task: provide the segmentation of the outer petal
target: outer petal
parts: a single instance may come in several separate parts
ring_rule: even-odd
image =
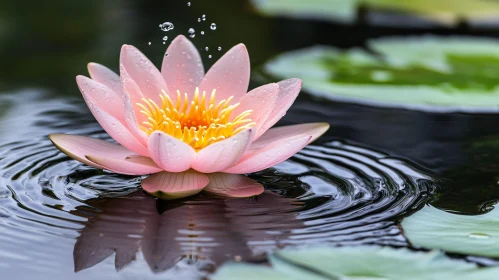
[[[92,79],[106,86],[112,90],[120,96],[124,96],[121,91],[120,80],[120,76],[108,68],[100,64],[96,63],[89,63],[87,67],[90,75]]]
[[[156,165],[150,158],[140,156],[132,157],[122,157],[118,158],[106,157],[98,155],[87,155],[86,158],[91,161],[98,164],[106,169],[113,171],[117,173],[131,175],[140,175],[156,173],[164,171]]]
[[[198,152],[196,158],[192,164],[192,168],[200,172],[206,173],[210,173],[222,171],[235,164],[243,155],[249,146],[254,134],[254,129],[246,129],[231,137],[219,142],[209,145]]]
[[[189,196],[199,193],[209,182],[209,178],[204,174],[191,170],[179,173],[173,173],[163,172],[152,175],[142,181],[142,186],[144,190],[158,197],[166,199],[175,199]]]
[[[264,190],[263,186],[257,182],[243,175],[236,174],[216,173],[206,175],[209,177],[210,182],[204,190],[210,192],[220,195],[232,197],[247,197],[261,194]]]
[[[188,170],[196,156],[196,152],[192,147],[180,140],[174,137],[160,131],[154,131],[149,137],[148,147],[150,156],[158,166],[169,172],[182,172]]]
[[[137,83],[144,97],[153,99],[158,105],[160,100],[159,96],[163,90],[168,93],[168,88],[161,74],[151,61],[135,47],[128,45],[123,45],[120,56],[120,62],[126,69],[131,78]]]
[[[194,93],[196,88],[204,77],[204,70],[201,58],[195,46],[183,35],[179,35],[171,43],[167,50],[168,55],[164,57],[161,70],[161,74],[169,87],[172,91],[172,93],[178,90],[182,93],[186,93],[191,97]]]
[[[306,146],[309,141],[312,137],[310,136],[300,136],[288,139],[285,141],[277,141],[253,153],[246,155],[235,165],[222,172],[238,174],[256,172],[268,168],[281,162],[289,158]]]
[[[99,107],[104,111],[118,120],[124,123],[125,119],[124,111],[124,105],[122,97],[112,89],[98,82],[81,75],[76,77],[77,84],[87,104],[90,102]]]
[[[216,88],[216,101],[227,100],[230,96],[234,96],[235,101],[239,100],[247,91],[250,77],[250,65],[249,56],[246,47],[242,44],[238,44],[230,50],[211,67],[202,81],[199,86],[201,92],[205,91],[210,94]]]
[[[257,151],[265,147],[274,143],[283,142],[290,138],[302,136],[311,136],[311,138],[307,144],[308,144],[314,141],[328,130],[330,126],[328,123],[307,123],[303,124],[284,126],[273,128],[269,130],[261,137],[257,140],[252,143],[247,152],[249,154]]]
[[[136,161],[130,161],[125,159],[128,157],[138,156],[130,151],[119,145],[102,140],[83,136],[59,134],[50,134],[49,138],[57,148],[70,157],[85,164],[99,168],[107,169],[118,173],[138,175],[147,174],[158,169],[151,165],[147,166]],[[106,159],[113,159],[120,162],[120,166],[115,164],[112,166],[106,166],[104,161],[98,163],[90,160],[87,158],[93,156]],[[123,170],[132,167],[141,168],[142,172],[120,172]]]
[[[280,87],[280,91],[276,103],[276,105],[273,110],[269,117],[265,123],[262,127],[260,131],[263,133],[270,128],[275,124],[285,115],[287,111],[291,106],[297,97],[301,89],[302,83],[300,79],[293,78],[291,79],[284,80],[278,83]]]
[[[121,121],[111,115],[94,103],[93,99],[85,99],[86,102],[93,115],[105,131],[116,141],[128,149],[136,153],[141,155],[148,156],[148,152],[146,147],[130,132],[129,128],[124,125]]]
[[[264,131],[261,129],[264,124],[272,112],[272,111],[276,105],[276,101],[279,93],[279,85],[275,83],[271,83],[254,89],[246,94],[240,98],[239,102],[240,104],[235,110],[232,114],[233,117],[236,117],[243,112],[247,110],[252,110],[250,117],[255,124],[255,133],[254,138],[258,138]]]

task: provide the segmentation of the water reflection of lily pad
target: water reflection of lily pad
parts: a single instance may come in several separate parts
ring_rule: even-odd
[[[407,249],[400,249],[373,247],[344,247],[340,248],[316,248],[299,250],[293,249],[286,249],[270,256],[270,261],[273,268],[269,268],[255,265],[230,263],[224,266],[214,275],[213,280],[237,279],[257,279],[261,280],[272,279],[361,279],[365,280],[386,279],[422,280],[429,279],[472,279],[476,280],[485,279],[493,279],[499,271],[498,267],[492,268],[478,268],[476,264],[448,258],[443,253],[435,251],[431,252],[414,252]]]
[[[356,12],[359,7],[365,7],[370,11],[389,11],[398,12],[404,14],[413,14],[442,24],[451,25],[455,24],[464,19],[471,21],[482,21],[494,18],[499,14],[499,3],[493,1],[481,0],[445,0],[441,1],[425,0],[411,1],[389,0],[311,0],[307,1],[299,0],[290,0],[286,1],[278,0],[252,0],[253,4],[260,13],[267,15],[273,15],[318,19],[351,23],[356,20]]]
[[[266,64],[264,70],[268,75],[279,78],[296,77],[303,79],[304,90],[311,94],[336,100],[374,105],[440,111],[498,112],[499,106],[499,89],[496,78],[499,74],[499,41],[488,39],[458,37],[450,38],[426,37],[412,37],[410,38],[395,38],[372,40],[369,45],[371,50],[376,51],[379,55],[360,49],[344,51],[331,47],[314,47],[282,54]]]
[[[499,257],[499,209],[496,208],[486,214],[473,216],[452,214],[430,206],[428,206],[411,216],[403,220],[402,225],[405,234],[412,244],[418,246],[431,249],[441,249],[455,253],[467,254],[491,257]]]

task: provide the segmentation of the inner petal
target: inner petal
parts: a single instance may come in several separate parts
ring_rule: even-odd
[[[182,98],[181,92],[177,90],[177,97],[175,103],[164,91],[160,94],[161,104],[156,104],[153,100],[143,98],[141,102],[136,104],[146,119],[141,125],[141,129],[148,135],[158,130],[166,133],[178,139],[183,141],[195,149],[199,150],[211,144],[225,139],[255,125],[250,117],[252,110],[245,111],[236,116],[231,116],[233,112],[239,105],[239,103],[231,104],[234,96],[230,96],[227,100],[216,102],[216,89],[208,97],[204,90],[201,95],[197,87],[191,101],[186,92]]]

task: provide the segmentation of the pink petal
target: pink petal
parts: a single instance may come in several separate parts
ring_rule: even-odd
[[[159,96],[163,90],[168,94],[168,88],[161,74],[151,61],[135,47],[128,45],[123,45],[120,56],[120,64],[123,65],[130,76],[138,86],[144,97],[152,99],[158,104],[160,104],[160,100]]]
[[[146,147],[138,140],[123,123],[99,107],[91,98],[85,99],[85,100],[90,110],[95,118],[105,131],[116,141],[128,149],[136,153],[141,155],[148,156],[148,151]],[[92,80],[86,78],[90,81]]]
[[[142,188],[149,193],[164,199],[175,199],[190,196],[199,193],[209,182],[209,178],[204,174],[191,170],[179,173],[175,173],[163,172],[151,175],[142,181]]]
[[[97,155],[93,155],[87,155],[86,158],[91,161],[101,166],[105,169],[107,169],[117,173],[131,175],[140,175],[156,173],[164,171],[160,168],[149,158],[141,156],[125,157],[116,158]]]
[[[246,94],[240,98],[239,102],[240,104],[235,110],[232,114],[233,117],[236,117],[243,112],[248,110],[252,110],[250,117],[252,121],[256,123],[254,129],[255,127],[255,133],[254,137],[257,138],[264,132],[261,128],[271,114],[273,109],[276,105],[276,101],[279,93],[279,85],[275,83],[271,83],[254,89]]]
[[[289,138],[297,137],[302,136],[312,136],[307,144],[308,144],[314,141],[328,130],[330,126],[328,123],[307,123],[303,124],[284,126],[273,128],[269,130],[261,137],[252,143],[248,149],[247,153],[251,153],[263,148],[268,145],[272,145],[273,143],[284,142]]]
[[[161,131],[155,131],[150,135],[148,144],[150,157],[154,160],[155,163],[166,171],[173,172],[182,172],[188,170],[196,156],[195,150],[190,146],[184,142],[176,138]]]
[[[229,173],[238,174],[256,172],[273,166],[289,158],[306,146],[309,141],[312,137],[310,136],[300,136],[296,137],[290,138],[285,141],[277,141],[259,150],[244,156],[237,164],[223,171],[225,173]]]
[[[124,98],[126,123],[131,132],[140,140],[142,144],[146,145],[147,141],[147,136],[140,128],[140,124],[147,119],[145,115],[140,112],[141,108],[136,103],[144,103],[142,99],[144,97],[140,89],[133,79],[131,78],[123,65],[120,65],[121,87],[124,94]]]
[[[99,168],[107,169],[120,173],[120,171],[114,170],[111,168],[107,168],[100,164],[89,160],[87,157],[97,156],[100,158],[108,158],[125,160],[128,157],[133,157],[137,155],[123,147],[119,145],[102,140],[83,136],[60,134],[52,134],[48,137],[57,148],[70,157],[85,164]],[[138,163],[131,163],[138,165]],[[145,174],[150,172],[146,172]]]
[[[89,104],[89,102],[98,106],[104,111],[118,120],[124,123],[125,119],[124,114],[124,105],[122,97],[117,93],[105,85],[81,75],[76,77],[77,84],[87,104]]]
[[[179,35],[171,43],[166,52],[168,55],[164,57],[161,72],[165,81],[174,94],[178,89],[182,94],[186,93],[190,96],[193,96],[196,88],[204,77],[204,70],[201,58],[195,46],[183,35]]]
[[[234,96],[234,101],[238,101],[247,91],[250,77],[250,65],[249,56],[246,48],[242,43],[232,48],[211,67],[200,84],[199,87],[201,92],[205,91],[210,94],[216,88],[216,101],[227,100],[230,96]]]
[[[204,190],[210,192],[220,195],[232,197],[248,197],[257,195],[261,194],[264,190],[263,186],[257,182],[243,175],[235,174],[217,173],[207,174],[210,181]]]
[[[280,89],[279,95],[278,95],[275,107],[267,120],[260,130],[262,134],[263,133],[270,128],[275,124],[285,115],[287,111],[291,106],[297,97],[301,89],[302,83],[300,79],[293,78],[278,82]],[[261,135],[259,133],[258,137]]]
[[[200,172],[207,173],[218,172],[224,170],[233,165],[242,157],[250,144],[254,134],[254,129],[246,129],[231,137],[219,142],[209,145],[198,152],[196,157],[192,164],[192,168]]]
[[[120,80],[120,76],[113,71],[106,67],[100,64],[96,63],[89,63],[87,67],[90,75],[92,79],[106,86],[112,90],[120,96],[124,96],[121,91]]]

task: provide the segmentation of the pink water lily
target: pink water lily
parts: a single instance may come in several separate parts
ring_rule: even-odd
[[[88,165],[122,174],[133,175],[153,174],[141,181],[145,191],[164,198],[171,199],[192,195],[204,190],[223,195],[241,197],[256,195],[263,192],[263,186],[241,174],[255,172],[271,167],[289,158],[325,132],[330,126],[326,123],[311,123],[271,128],[289,109],[301,89],[301,79],[291,79],[265,85],[247,92],[250,76],[249,54],[243,44],[236,45],[215,63],[205,75],[199,52],[185,36],[177,36],[169,46],[160,71],[136,47],[123,45],[120,56],[120,75],[99,64],[91,63],[87,66],[92,79],[79,75],[76,80],[82,94],[93,115],[106,132],[120,145],[98,139],[75,135],[53,134],[48,136],[56,147],[70,157]]]

